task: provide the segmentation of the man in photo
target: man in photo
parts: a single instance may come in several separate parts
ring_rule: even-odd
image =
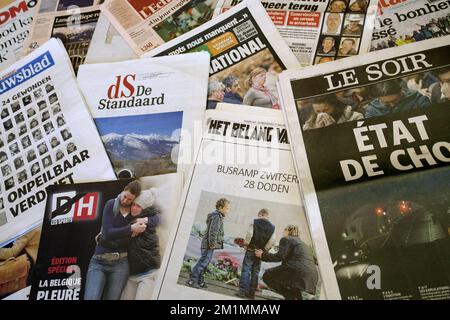
[[[56,137],[52,137],[50,143],[51,147],[53,148],[57,147],[60,143]]]
[[[48,149],[47,146],[45,142],[44,142],[40,144],[39,143],[38,148],[39,154],[42,155],[46,153],[47,151],[48,153]]]
[[[71,142],[71,144],[70,142],[67,146],[67,150],[68,154],[69,154],[77,150],[76,146],[75,144]]]
[[[242,104],[243,100],[243,98],[239,95],[240,85],[239,80],[240,79],[235,76],[230,75],[223,79],[222,83],[225,85],[225,92],[223,100],[223,102],[227,103],[238,104]]]
[[[6,108],[2,109],[2,110],[0,115],[1,119],[7,118],[5,117],[9,116],[9,112],[7,108]]]
[[[5,189],[6,191],[14,187],[15,183],[14,182],[14,178],[12,177],[8,179],[5,182]]]
[[[444,103],[450,101],[450,67],[446,67],[444,68],[438,69],[434,71],[435,76],[440,80],[434,83],[429,86],[429,91],[431,95],[431,99],[432,103]]]
[[[316,57],[316,59],[315,64],[319,64],[329,62],[334,60],[334,58],[332,57],[327,56],[321,57],[320,56]]]
[[[2,174],[4,177],[7,176],[12,173],[12,171],[11,166],[7,164],[8,165],[3,166],[1,170],[2,170]]]
[[[17,169],[21,168],[24,164],[24,162],[22,158],[21,157],[17,157],[19,158],[14,159],[14,163],[15,169]]]
[[[8,158],[6,152],[2,151],[0,151],[0,163],[1,163],[5,162]]]
[[[16,139],[16,135],[14,133],[10,133],[8,134],[7,143],[9,143],[15,140]]]
[[[52,123],[50,122],[46,122],[48,123],[44,124],[44,126],[43,126],[45,131],[47,135],[54,131],[54,127]]]
[[[45,89],[47,94],[48,93],[49,93],[54,90],[54,86],[51,84],[46,84]]]
[[[335,39],[332,37],[328,36],[323,38],[321,46],[319,49],[318,54],[329,55],[335,55],[336,51],[335,43]]]
[[[42,139],[43,137],[42,133],[40,129],[38,129],[32,132],[32,134],[35,142],[36,142]]]
[[[64,154],[62,150],[57,150],[56,154],[55,155],[56,161],[57,161],[64,158]]]
[[[7,131],[13,128],[13,124],[10,118],[9,120],[5,121],[3,125],[4,125],[5,132],[6,131]]]
[[[26,170],[24,170],[18,173],[18,180],[19,184],[27,180],[27,175]]]
[[[20,104],[19,101],[17,101],[11,104],[12,111],[13,113],[17,112],[20,108]]]
[[[15,116],[15,120],[16,124],[20,124],[21,123],[25,120],[23,115],[24,114],[20,113]]]
[[[230,201],[224,198],[220,198],[216,203],[216,210],[208,214],[206,222],[207,228],[201,244],[201,256],[192,270],[189,278],[186,282],[187,285],[194,288],[206,288],[206,285],[204,281],[204,274],[213,256],[214,250],[219,249],[223,249],[223,239],[224,237],[223,220],[230,212]]]
[[[41,88],[38,88],[38,89],[33,92],[35,93],[33,93],[36,100],[37,100],[43,97],[43,92]]]
[[[43,164],[43,168],[45,168],[49,167],[52,163],[51,157],[50,156],[46,156],[48,157],[43,158],[42,162]]]
[[[37,162],[35,163],[31,166],[31,173],[33,176],[40,172],[40,168],[38,163]]]
[[[50,118],[50,115],[48,111],[46,111],[42,113],[42,116],[41,121],[44,122]]]
[[[69,130],[67,129],[65,129],[61,131],[61,135],[64,141],[65,141],[71,138],[72,136]]]
[[[104,246],[99,243],[96,246],[94,254],[90,261],[87,273],[84,300],[119,300],[123,289],[129,277],[128,249],[131,238],[144,232],[147,226],[146,218],[136,220],[136,222],[132,223],[131,206],[141,192],[141,184],[137,181],[131,181],[116,198],[107,200],[103,209],[103,214],[101,232],[101,238],[107,241],[117,241],[117,245],[113,246]]]
[[[39,109],[39,111],[41,111],[46,108],[47,105],[45,101],[43,100],[41,102],[40,100],[37,104]]]
[[[49,96],[49,100],[50,104],[52,104],[58,101],[58,99],[56,93],[54,93]]]
[[[242,268],[239,286],[239,292],[235,294],[239,297],[244,298],[254,299],[259,278],[259,274],[261,267],[261,259],[255,256],[255,250],[260,250],[269,251],[275,243],[275,227],[269,220],[269,211],[266,209],[261,209],[258,213],[256,218],[248,227],[244,245],[246,248],[244,259],[242,264]]]
[[[57,114],[57,113],[61,112],[61,108],[59,104],[55,104],[52,108],[53,115]]]
[[[10,145],[9,147],[11,155],[13,156],[19,153],[20,152],[19,147],[16,141],[15,143]]]
[[[21,136],[26,133],[27,133],[27,129],[26,124],[23,124],[19,129],[19,136]]]
[[[224,84],[218,81],[214,80],[213,80],[209,82],[208,87],[207,109],[215,109],[217,104],[218,103],[223,101],[225,88]]]
[[[344,38],[341,43],[338,53],[339,56],[344,56],[355,55],[357,54],[356,45],[355,39],[351,38]]]
[[[63,115],[61,115],[57,117],[57,123],[58,127],[63,127],[61,126],[65,125],[65,121]]]
[[[36,112],[33,108],[29,108],[27,111],[27,115],[29,119],[30,118],[36,114]]]
[[[38,122],[36,119],[33,119],[30,123],[30,129],[34,128],[34,127],[38,126],[39,123]]]
[[[327,13],[326,22],[326,28],[323,33],[325,34],[338,35],[339,35],[341,27],[342,17],[341,19],[341,14],[337,13]]]
[[[25,106],[29,105],[32,101],[31,95],[27,95],[29,96],[25,96],[22,100],[24,105]]]
[[[361,24],[362,16],[361,16],[357,14],[350,14],[349,17],[348,22],[349,23],[344,26],[342,33],[344,35],[360,36],[362,34],[363,30],[363,24]]]
[[[394,113],[429,107],[431,104],[430,99],[415,90],[403,90],[398,80],[391,80],[376,84],[372,87],[373,95],[377,97],[370,102],[365,112],[365,117],[367,118],[386,115]]]
[[[329,12],[340,13],[344,12],[346,8],[347,4],[346,0],[332,0],[330,3],[327,11]]]
[[[27,136],[26,136],[22,138],[21,141],[23,148],[24,149],[25,149],[31,145],[31,141],[29,137]]]
[[[29,150],[27,154],[27,161],[30,162],[36,159],[36,155],[34,150]]]

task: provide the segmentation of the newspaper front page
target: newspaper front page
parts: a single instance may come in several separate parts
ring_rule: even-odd
[[[122,36],[139,56],[191,30],[196,28],[211,19],[217,0],[122,0],[109,0],[102,5],[102,11],[108,18]]]
[[[219,105],[217,110],[206,110],[204,133],[195,164],[185,188],[180,207],[180,220],[170,240],[170,257],[162,262],[165,270],[158,296],[159,299],[255,299],[259,300],[286,299],[319,299],[325,296],[317,266],[315,253],[300,195],[298,180],[293,164],[288,138],[281,111],[256,108],[246,111],[247,107],[233,105],[223,109]]]
[[[335,275],[329,285],[337,284],[337,292],[326,291],[333,296],[351,300],[366,299],[450,299],[450,200],[449,196],[450,188],[450,65],[449,46],[436,39],[373,53],[323,66],[283,73],[280,80],[291,142],[305,200],[305,204],[313,234],[322,274]],[[410,79],[421,78],[426,87],[412,89],[407,86]]]
[[[397,1],[379,0],[380,11],[376,18],[375,29],[372,36],[372,41],[370,51],[379,50],[434,38],[444,37],[450,34],[450,4],[444,0],[413,0]],[[450,41],[448,36],[441,41]]]
[[[209,55],[202,52],[177,56],[142,59],[113,63],[82,65],[78,75],[78,82],[86,100],[104,144],[118,176],[126,175],[139,177],[180,171],[187,175],[193,161],[195,151],[202,136],[194,130],[201,132],[206,103],[209,63]]]
[[[22,55],[23,46],[26,39],[29,34],[29,30],[33,20],[33,16],[38,3],[38,0],[19,0],[15,1],[8,1],[8,3],[0,8],[0,70],[2,70],[19,60]]]
[[[313,0],[295,1],[281,0],[263,1],[262,4],[283,38],[297,58],[302,67],[331,61],[346,57],[368,52],[377,8],[377,0],[352,0],[348,1],[336,0],[332,1],[324,0],[317,1]],[[241,2],[240,0],[220,0],[215,11],[215,17]]]
[[[242,3],[202,26],[150,52],[144,56],[153,56],[176,55],[189,52],[202,51],[208,52],[211,57],[210,65],[207,109],[214,109],[219,102],[230,103],[276,109],[281,108],[276,85],[278,75],[283,70],[300,66],[297,60],[281,37],[258,0],[250,0]]]
[[[78,181],[97,179],[102,180],[115,178],[114,172],[97,131],[79,91],[65,49],[58,40],[52,39],[31,54],[0,73],[1,114],[0,145],[0,246],[8,243],[42,221],[46,196],[45,187],[53,183],[62,184]]]
[[[48,40],[53,37],[58,38],[62,41],[69,55],[72,64],[76,73],[79,67],[84,61],[89,48],[96,25],[100,15],[100,9],[99,4],[103,1],[97,0],[83,1],[82,5],[76,1],[41,1],[31,27],[30,34],[24,47],[24,53],[27,54],[39,47]]]
[[[95,29],[92,38],[84,63],[87,64],[95,63],[116,62],[139,58],[132,49],[109,21],[103,13],[101,13]]]
[[[49,194],[46,205],[38,256],[31,284],[30,300],[150,300],[154,294],[155,284],[160,274],[160,263],[166,252],[168,235],[176,224],[176,211],[182,190],[182,173],[173,173],[158,176],[142,177],[137,180],[128,179],[68,185],[54,185],[47,189]],[[135,197],[131,206],[123,206],[124,198]],[[130,213],[120,219],[119,207]],[[136,183],[140,188],[140,192],[136,192]]]

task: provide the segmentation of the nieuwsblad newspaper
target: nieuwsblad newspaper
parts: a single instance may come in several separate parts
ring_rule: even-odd
[[[100,9],[99,4],[103,1],[99,0],[83,1],[82,3],[75,1],[56,1],[41,1],[37,8],[33,23],[30,29],[30,33],[24,46],[24,53],[27,54],[39,47],[48,40],[53,37],[60,39],[63,43],[69,55],[72,64],[76,73],[79,67],[84,61],[90,45],[92,36],[96,27],[100,14]]]
[[[20,59],[24,43],[28,35],[33,20],[33,16],[38,3],[38,0],[19,0],[15,1],[8,1],[0,7],[0,70],[4,69]]]
[[[105,15],[101,13],[92,37],[88,52],[87,52],[84,63],[86,64],[95,63],[116,62],[134,59],[137,59],[138,57],[131,48],[108,20]]]
[[[157,280],[160,275],[160,264],[165,255],[168,236],[178,220],[175,214],[182,190],[182,176],[180,172],[150,177],[142,177],[135,181],[127,179],[69,185],[55,185],[48,188],[49,195],[44,218],[37,262],[33,269],[30,300],[148,300],[152,298]],[[119,212],[130,212],[123,217]],[[136,184],[139,184],[141,190],[137,192]],[[133,197],[133,204],[126,202]]]
[[[186,184],[180,206],[180,221],[170,239],[170,256],[163,260],[164,275],[158,294],[158,299],[256,299],[260,300],[277,299],[319,299],[325,296],[316,262],[316,258],[303,205],[301,201],[298,180],[294,167],[287,134],[281,111],[257,108],[248,111],[247,107],[233,105],[222,109],[220,103],[217,110],[206,110],[204,133],[190,178]]]
[[[403,1],[387,0],[379,0],[379,13],[377,14],[370,51],[379,50],[419,41],[446,36],[450,34],[450,5],[448,1],[440,0],[407,0]],[[441,41],[449,41],[449,36]]]
[[[214,109],[219,102],[239,104],[269,108],[280,109],[281,105],[276,87],[277,76],[283,70],[300,66],[297,60],[281,37],[258,0],[248,0],[200,27],[150,52],[144,56],[154,56],[175,55],[189,52],[202,51],[208,52],[212,58],[210,64],[207,109]]]
[[[377,8],[377,0],[336,0],[332,1],[324,0],[307,0],[301,1],[274,0],[270,1],[260,1],[283,38],[297,58],[300,64],[304,66],[332,61],[346,57],[368,52]],[[240,0],[219,0],[215,10],[215,17],[241,2]]]
[[[129,0],[125,1],[121,0],[108,0],[102,6],[102,11],[108,18],[118,31],[133,49],[137,55],[141,55],[203,24],[211,19],[217,0]]]
[[[31,54],[0,73],[1,115],[0,142],[0,246],[2,247],[42,222],[46,196],[45,187],[51,184],[66,184],[78,181],[115,179],[115,175],[100,138],[79,91],[65,49],[58,40],[52,39]],[[2,256],[0,248],[0,255],[6,260],[11,257]]]
[[[324,66],[283,73],[280,77],[281,88],[292,146],[322,273],[330,276],[328,285],[335,287],[335,292],[327,291],[328,297],[341,297],[345,299],[450,299],[450,200],[449,196],[450,188],[450,65],[449,46],[436,39],[368,54],[361,57],[337,62]],[[412,89],[407,86],[410,79],[420,79],[424,87]]]
[[[192,163],[201,135],[194,130],[201,132],[206,103],[209,63],[209,55],[203,52],[167,57],[141,59],[123,62],[100,64],[81,65],[78,77],[78,82],[83,93],[109,156],[119,177],[128,175],[139,177],[180,171],[186,175]]]

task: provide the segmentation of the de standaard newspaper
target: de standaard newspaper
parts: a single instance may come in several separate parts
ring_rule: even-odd
[[[24,46],[24,53],[27,54],[39,47],[48,40],[53,37],[60,39],[63,43],[67,51],[76,74],[80,65],[84,63],[97,22],[100,16],[100,9],[99,4],[103,1],[97,0],[91,1],[76,2],[54,1],[41,1],[37,8],[33,23],[30,29],[30,33]]]
[[[160,275],[160,264],[165,255],[168,235],[178,220],[175,215],[182,189],[182,176],[179,172],[149,177],[141,177],[137,180],[129,179],[67,185],[52,185],[47,189],[48,194],[37,261],[31,282],[30,300],[36,300],[147,300],[152,299],[155,286]],[[112,269],[116,271],[115,276],[107,276]],[[127,200],[134,196],[133,204]],[[125,216],[121,216],[121,212],[130,212]]]
[[[379,50],[425,40],[444,37],[450,34],[450,5],[448,1],[440,0],[413,0],[397,1],[379,0],[379,7],[380,11],[377,15],[370,51]],[[449,42],[450,41],[447,37],[440,40]]]
[[[313,234],[322,274],[335,275],[328,285],[336,284],[336,292],[327,291],[327,298],[340,297],[344,299],[450,299],[450,197],[450,117],[450,71],[449,46],[436,39],[369,54],[361,57],[318,67],[289,72],[281,75],[280,82],[291,141],[305,199],[305,204]],[[410,78],[422,78],[423,88],[409,89],[407,84]]]
[[[314,64],[323,63],[368,52],[377,8],[377,1],[371,0],[344,0],[322,0],[318,1],[314,0],[297,1],[279,0],[266,1],[262,0],[262,4],[283,38],[297,58],[302,67]],[[240,0],[219,0],[215,10],[215,16],[226,11],[241,2]]]
[[[45,206],[46,193],[44,188],[51,184],[64,184],[95,179],[102,180],[116,178],[100,138],[76,84],[72,68],[63,45],[58,40],[52,39],[31,54],[0,73],[0,86],[1,102],[0,123],[0,247],[9,248],[15,245],[10,242],[41,223]],[[4,288],[15,283],[15,279],[2,279],[2,297],[12,292]],[[1,248],[0,253],[1,260],[13,259],[15,250],[5,250]],[[18,242],[22,244],[25,239],[37,239],[29,234]],[[8,268],[3,261],[1,268]]]
[[[130,0],[126,1],[120,0],[108,0],[102,6],[102,12],[104,13],[135,52],[139,56],[155,48],[164,43],[174,39],[187,32],[198,27],[211,19],[217,2],[217,0]]]
[[[15,1],[8,1],[8,3],[0,8],[0,70],[2,70],[19,60],[22,55],[23,47],[28,35],[33,20],[33,16],[38,3],[38,0],[19,0]]]
[[[198,146],[206,105],[209,65],[209,54],[202,52],[176,56],[140,59],[114,63],[81,65],[78,75],[78,82],[106,149],[118,176],[134,176],[138,177],[175,172],[179,171],[187,175],[194,158],[195,151]]]
[[[214,109],[219,102],[230,103],[276,109],[280,109],[281,105],[276,87],[277,76],[284,69],[298,67],[299,63],[279,34],[261,4],[258,0],[247,0],[211,21],[169,43],[163,45],[145,55],[150,56],[176,55],[189,52],[202,51],[208,52],[211,57],[209,73],[210,77],[208,93],[207,109]]]
[[[180,205],[180,220],[170,240],[170,255],[167,260],[163,260],[164,275],[157,299],[255,299],[259,300],[300,299],[319,299],[325,296],[316,261],[316,257],[300,195],[298,180],[294,167],[286,130],[281,111],[233,105],[223,109],[219,103],[217,110],[206,110],[204,133],[198,154]]]

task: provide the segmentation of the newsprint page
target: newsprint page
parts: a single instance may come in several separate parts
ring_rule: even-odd
[[[327,62],[351,56],[368,52],[377,8],[377,0],[356,0],[346,1],[336,0],[332,1],[326,0],[305,0],[301,1],[271,0],[260,1],[281,35],[302,66]],[[215,16],[226,11],[241,2],[241,0],[219,0],[215,10]]]
[[[195,132],[195,127],[200,133],[205,112],[208,82],[209,56],[204,51],[184,55],[142,59],[104,64],[81,65],[78,75],[78,82],[87,102],[89,109],[118,177],[139,177],[177,172],[181,172],[187,177],[202,135]]]
[[[207,109],[215,109],[218,100],[228,103],[276,109],[280,109],[281,105],[276,86],[278,74],[287,69],[298,67],[299,63],[277,31],[261,4],[258,0],[247,0],[211,21],[196,29],[172,41],[161,46],[145,55],[145,57],[152,56],[177,55],[189,52],[204,51],[209,53],[211,57],[209,76],[210,75]],[[224,93],[226,87],[234,86],[232,92]]]
[[[286,107],[285,112],[296,163],[304,195],[306,209],[311,226],[322,274],[334,274],[339,288],[333,295],[352,300],[361,299],[450,299],[450,183],[450,64],[449,47],[437,39],[383,51],[319,67],[283,73],[280,78],[281,90]],[[410,89],[407,84],[410,78],[419,78],[429,85],[419,89]]]
[[[27,57],[12,65],[0,74],[1,113],[0,144],[0,245],[4,245],[42,221],[46,195],[45,187],[51,184],[63,184],[95,179],[102,180],[116,178],[105,150],[75,81],[74,75],[67,54],[59,40],[51,39]]]
[[[325,295],[317,265],[317,260],[302,202],[300,200],[298,179],[294,169],[288,138],[281,111],[256,108],[245,112],[246,107],[231,105],[223,109],[206,111],[204,133],[198,154],[180,205],[180,220],[172,237],[170,257],[161,264],[165,269],[158,299],[245,299],[268,300],[293,299],[323,299]]]

